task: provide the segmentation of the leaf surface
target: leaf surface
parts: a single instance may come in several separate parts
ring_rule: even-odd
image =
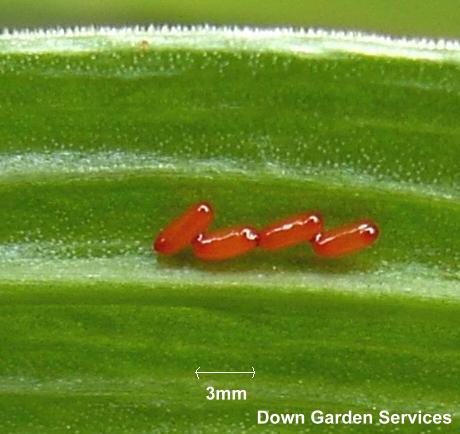
[[[306,411],[313,408],[371,410],[456,412],[459,374],[460,219],[459,184],[460,49],[456,43],[393,40],[357,34],[204,28],[184,29],[136,29],[17,34],[0,36],[0,100],[3,121],[0,125],[0,300],[2,307],[1,398],[10,407],[0,420],[0,428],[19,432],[61,432],[65,429],[84,432],[167,432],[256,431],[256,409]],[[194,258],[190,251],[171,258],[158,257],[151,252],[152,237],[191,203],[205,198],[216,206],[215,228],[244,222],[260,227],[276,219],[308,209],[320,209],[329,228],[368,216],[378,221],[383,234],[377,244],[363,253],[329,262],[315,258],[307,245],[274,253],[258,252],[224,263],[205,263]],[[256,379],[215,379],[213,385],[248,389],[249,401],[210,406],[205,397],[205,382],[197,381],[194,372],[199,365],[204,370],[246,370],[255,365]],[[415,432],[413,426],[397,426],[402,432]],[[359,427],[345,427],[345,432],[361,432]],[[375,432],[391,432],[395,428],[386,426]]]

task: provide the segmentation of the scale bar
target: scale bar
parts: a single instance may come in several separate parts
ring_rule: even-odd
[[[200,371],[200,367],[198,367],[195,372],[196,375],[199,380],[199,374],[251,374],[253,379],[255,375],[255,371],[254,367],[252,367],[252,371]]]

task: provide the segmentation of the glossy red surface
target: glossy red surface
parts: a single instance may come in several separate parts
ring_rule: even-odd
[[[214,213],[210,204],[206,202],[200,202],[193,205],[184,213],[171,222],[165,229],[161,231],[154,242],[154,250],[161,254],[168,255],[174,254],[182,250],[188,245],[201,233],[207,230],[213,219]]]
[[[262,229],[259,233],[260,237],[259,242],[259,246],[265,249],[275,250],[289,247],[312,239],[323,230],[323,219],[320,213],[311,211],[305,213],[299,214],[276,222]]]
[[[325,257],[338,257],[358,252],[374,243],[378,237],[380,232],[378,226],[372,220],[362,220],[324,232],[316,236],[311,242],[313,249],[317,255]]]
[[[199,258],[204,260],[215,261],[222,260],[234,257],[239,256],[257,247],[259,236],[255,229],[249,226],[238,226],[229,228],[221,229],[212,233],[199,235],[192,243],[192,247],[195,255]]]

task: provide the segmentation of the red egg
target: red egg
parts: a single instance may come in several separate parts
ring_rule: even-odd
[[[195,255],[200,259],[212,261],[218,261],[242,255],[255,248],[258,243],[259,236],[255,229],[249,226],[238,226],[236,227],[221,229],[209,234],[200,234],[192,243],[192,247]]]
[[[184,213],[171,222],[167,227],[160,232],[155,241],[153,247],[159,254],[170,255],[175,254],[183,249],[193,241],[197,236],[208,228],[213,219],[214,213],[211,205],[207,202],[200,202],[193,205]]]
[[[299,214],[276,222],[262,229],[259,233],[260,237],[259,242],[259,246],[265,249],[274,250],[282,249],[288,247],[313,239],[319,233],[323,230],[323,219],[320,213],[311,211],[305,213]]]
[[[378,237],[380,232],[378,226],[372,220],[362,220],[318,234],[311,242],[314,251],[319,256],[332,258],[355,253],[371,245]]]

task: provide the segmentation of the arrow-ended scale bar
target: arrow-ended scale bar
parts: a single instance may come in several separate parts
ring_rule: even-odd
[[[196,375],[199,380],[199,375],[202,374],[251,374],[253,379],[255,375],[255,371],[254,367],[252,367],[252,371],[200,371],[200,367],[198,367],[195,372]]]

